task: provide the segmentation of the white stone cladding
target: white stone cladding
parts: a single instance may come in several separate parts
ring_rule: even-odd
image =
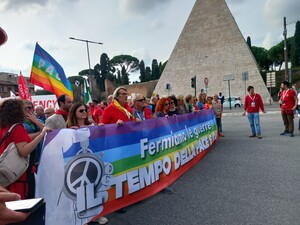
[[[190,94],[194,94],[194,90],[191,86],[191,78],[196,75],[197,97],[202,87],[205,91],[204,79],[206,76],[209,80],[207,91],[208,95],[218,94],[221,91],[225,97],[229,95],[228,86],[228,82],[223,80],[224,75],[234,74],[235,80],[230,82],[231,88],[231,96],[239,96],[243,99],[245,95],[245,82],[242,79],[242,73],[248,70],[249,79],[246,83],[246,86],[250,85],[254,86],[255,92],[260,93],[265,102],[270,95],[261,76],[255,60],[226,3],[225,0],[197,0],[172,52],[168,62],[153,93],[163,96],[170,94],[181,94],[185,95]],[[171,89],[168,93],[166,87],[167,82],[171,85]]]

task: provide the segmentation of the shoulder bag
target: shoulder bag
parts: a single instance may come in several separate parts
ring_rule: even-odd
[[[26,170],[28,168],[30,156],[22,157],[19,153],[15,143],[11,142],[6,148],[0,157],[0,185],[4,186],[5,187],[15,182]],[[11,126],[7,132],[3,137],[0,142],[0,146],[2,144],[4,140],[8,137],[14,128],[14,127],[19,124],[15,124]]]

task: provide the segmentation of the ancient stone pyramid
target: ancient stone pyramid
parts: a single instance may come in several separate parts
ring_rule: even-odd
[[[181,94],[186,95],[195,93],[193,88],[191,88],[191,78],[196,76],[197,97],[201,89],[207,90],[208,95],[219,94],[217,93],[222,92],[224,96],[229,96],[228,81],[223,81],[224,76],[230,75],[234,75],[234,80],[230,81],[231,96],[239,96],[244,99],[245,93],[245,81],[243,81],[242,72],[248,72],[249,80],[246,81],[246,86],[251,85],[255,87],[255,92],[260,93],[265,102],[269,97],[269,93],[261,76],[255,60],[226,3],[225,0],[197,0],[183,29],[160,79],[154,91],[153,92],[162,96],[170,94]],[[204,82],[205,76],[210,80],[206,89]],[[167,89],[168,84],[170,84],[171,90]]]

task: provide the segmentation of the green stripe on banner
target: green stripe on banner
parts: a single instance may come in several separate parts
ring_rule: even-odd
[[[141,161],[141,156],[140,154],[127,158],[119,160],[112,162],[112,164],[114,168],[114,174],[118,174],[137,167],[141,167],[156,160],[157,159],[166,155],[177,152],[191,145],[192,144],[194,144],[195,148],[197,145],[197,141],[203,139],[201,138],[207,137],[214,134],[216,135],[217,129],[217,125],[213,125],[211,130],[203,132],[200,137],[196,140],[195,138],[190,139],[176,146],[162,150],[162,148],[159,149],[159,152],[157,152],[153,155],[150,155],[148,151],[147,150],[145,156]]]

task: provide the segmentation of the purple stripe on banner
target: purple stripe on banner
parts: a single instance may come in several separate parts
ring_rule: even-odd
[[[111,124],[107,124],[103,126],[91,126],[89,127],[91,135],[90,136],[91,139],[95,138],[112,136],[117,134],[120,135],[128,134],[129,133],[140,132],[146,129],[159,129],[160,127],[171,126],[175,124],[184,123],[190,120],[195,119],[195,114],[199,115],[199,117],[206,118],[205,120],[213,119],[214,115],[212,110],[205,110],[197,112],[182,115],[169,117],[165,118],[157,118],[144,121],[140,123],[134,122],[128,122],[123,125]],[[55,129],[47,134],[47,137],[44,143],[44,146],[48,144],[58,133],[61,129]]]
[[[130,124],[130,126],[119,125],[115,124],[108,124],[104,125],[105,129],[99,129],[99,127],[95,126],[90,127],[91,131],[91,135],[90,138],[93,138],[98,137],[103,135],[108,136],[115,135],[117,130],[118,135],[119,134],[124,134],[134,132],[139,132],[144,130],[145,128],[150,129],[158,128],[160,127],[167,126],[184,122],[193,118],[195,114],[199,115],[201,117],[205,117],[211,120],[214,116],[211,109],[209,110],[205,110],[197,112],[181,115],[168,117],[166,118],[157,118],[144,121],[140,123],[134,122],[129,122],[125,124]]]

